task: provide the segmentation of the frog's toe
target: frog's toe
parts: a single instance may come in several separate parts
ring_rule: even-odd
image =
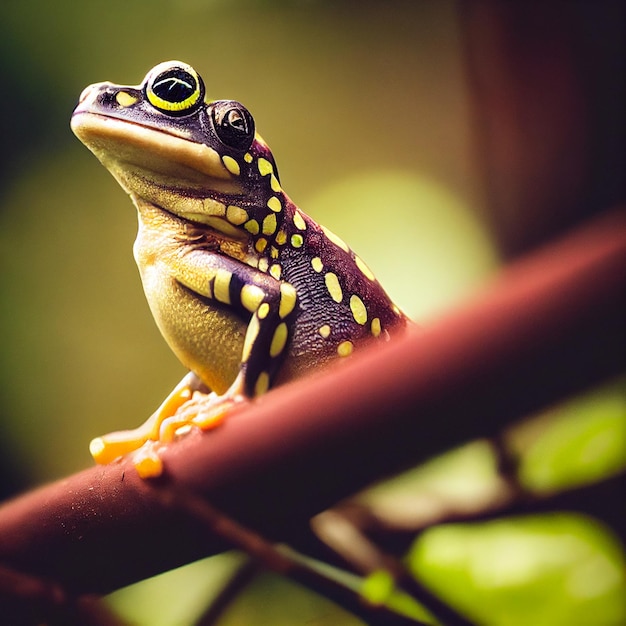
[[[171,442],[175,437],[183,434],[191,428],[196,427],[203,431],[210,430],[220,425],[235,406],[245,401],[244,397],[238,394],[227,393],[221,396],[214,393],[207,394],[195,392],[192,398],[180,407],[176,414],[164,420],[160,427],[159,438],[160,442]]]
[[[209,403],[205,406],[201,406],[192,421],[193,425],[198,427],[204,431],[212,429],[220,425],[225,419],[227,415],[231,413],[232,409],[246,400],[243,396],[224,396],[219,398],[219,402]]]
[[[133,454],[132,461],[135,468],[139,476],[143,479],[156,477],[160,476],[163,470],[163,463],[158,454],[158,443],[153,441],[147,441]]]
[[[97,437],[92,440],[89,445],[89,450],[96,463],[101,464],[106,464],[113,460],[116,457],[111,455],[106,442],[103,437]]]
[[[159,441],[162,443],[170,443],[177,437],[182,435],[189,431],[195,413],[192,413],[185,411],[176,414],[163,420],[159,430]]]
[[[107,464],[120,457],[141,447],[147,439],[144,433],[138,430],[119,431],[110,433],[96,438],[91,441],[89,448],[91,455],[98,464]]]

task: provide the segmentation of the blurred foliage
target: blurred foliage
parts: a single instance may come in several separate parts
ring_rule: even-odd
[[[626,589],[624,571],[626,564],[618,542],[599,524],[591,519],[572,514],[556,513],[550,515],[519,517],[473,524],[449,524],[430,529],[417,540],[409,556],[409,564],[414,574],[478,623],[509,626],[530,624],[552,626],[585,625],[605,626],[621,624],[626,617],[623,600]]]
[[[135,223],[132,206],[112,178],[72,136],[67,123],[80,91],[89,83],[104,80],[134,84],[156,63],[173,57],[192,63],[205,77],[209,97],[240,99],[254,114],[258,128],[275,152],[283,186],[303,209],[347,240],[367,261],[394,299],[416,320],[423,321],[458,301],[492,273],[499,261],[483,220],[483,192],[477,170],[456,3],[451,0],[371,2],[177,0],[9,1],[0,4],[0,69],[11,96],[0,100],[0,298],[0,386],[4,413],[0,418],[0,444],[8,472],[18,477],[12,485],[50,480],[91,464],[86,444],[96,434],[141,423],[184,372],[160,337],[146,306],[131,252]],[[431,529],[418,539],[407,560],[413,571],[482,624],[613,624],[626,617],[617,605],[624,591],[623,558],[610,532],[592,520],[577,515],[561,514]],[[510,444],[520,458],[521,482],[531,490],[548,491],[600,479],[624,468],[625,394],[614,386],[540,416],[510,435]],[[477,507],[500,485],[495,460],[487,444],[476,441],[362,497],[391,514],[429,521],[442,499],[465,512]],[[135,624],[189,625],[237,565],[237,556],[223,554],[115,593],[110,601]],[[263,575],[238,600],[222,624],[360,623],[330,603],[272,575]],[[391,588],[379,575],[366,581],[364,595],[383,597]]]
[[[374,571],[364,579],[360,592],[363,599],[374,607],[387,606],[399,614],[421,622],[429,623],[434,623],[434,619],[432,615],[420,605],[408,594],[397,588],[394,578],[387,570],[380,569]]]
[[[415,542],[406,560],[414,575],[481,624],[616,625],[626,620],[626,564],[622,547],[612,531],[591,518],[572,513],[554,513],[475,523],[439,525],[423,532]],[[621,378],[521,423],[506,434],[506,444],[519,460],[518,475],[521,486],[537,496],[581,486],[616,475],[626,469],[625,433],[626,425],[626,380]],[[494,449],[485,441],[476,441],[434,459],[416,469],[364,492],[358,499],[373,510],[377,517],[400,527],[428,527],[444,516],[471,516],[502,505],[503,486]]]
[[[109,596],[108,600],[117,613],[133,624],[149,624],[153,626],[168,626],[194,624],[196,620],[227,583],[229,579],[243,563],[246,558],[236,553],[227,553],[200,561],[120,590]],[[255,578],[226,610],[219,622],[220,626],[234,626],[246,624],[264,624],[281,625],[305,623],[338,624],[345,626],[356,626],[362,622],[336,605],[294,583],[272,574],[264,574]]]
[[[563,404],[553,411],[528,421],[511,433],[510,438],[511,445],[520,456],[519,478],[522,485],[528,489],[537,492],[551,492],[583,485],[623,472],[626,468],[626,380],[622,379],[604,386],[585,396]]]
[[[492,447],[485,441],[475,441],[437,457],[412,470],[373,486],[356,496],[356,500],[375,512],[379,518],[390,521],[398,527],[421,528],[437,522],[446,513],[468,515],[480,511],[493,500],[494,496],[502,487],[502,479],[498,473],[497,462]]]

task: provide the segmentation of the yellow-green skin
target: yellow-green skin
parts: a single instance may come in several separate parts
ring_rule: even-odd
[[[174,420],[175,428],[188,423],[211,427],[193,416],[204,410],[213,415],[225,413],[215,408],[263,393],[271,386],[296,377],[331,360],[350,355],[355,348],[372,340],[387,340],[391,332],[404,328],[407,320],[393,304],[363,261],[341,240],[302,212],[282,190],[271,151],[254,129],[254,119],[240,103],[225,100],[204,102],[204,84],[193,68],[175,60],[154,67],[138,87],[99,83],[85,89],[72,117],[72,129],[126,190],[138,210],[139,228],[134,251],[148,302],[160,331],[179,359],[191,372],[153,418],[148,435],[130,431],[98,439],[93,454],[101,463],[142,445],[144,441],[163,439],[162,425],[198,388],[217,392],[196,402],[186,418]]]

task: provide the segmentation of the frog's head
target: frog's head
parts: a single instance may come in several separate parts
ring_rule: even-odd
[[[139,86],[121,86],[107,82],[91,85],[84,90],[72,117],[71,126],[74,132],[136,200],[149,202],[182,217],[193,218],[209,224],[215,217],[223,218],[225,205],[265,203],[279,188],[275,163],[270,150],[255,130],[254,120],[246,108],[238,102],[231,100],[205,101],[205,88],[203,80],[191,66],[178,61],[168,61],[153,67]]]

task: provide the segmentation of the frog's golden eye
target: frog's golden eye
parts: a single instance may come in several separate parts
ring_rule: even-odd
[[[255,130],[254,120],[248,110],[238,102],[230,100],[212,102],[212,117],[216,133],[218,137],[226,146],[240,150],[245,150],[249,148],[254,138]]]
[[[179,62],[166,62],[155,67],[149,74],[145,83],[145,91],[148,101],[157,109],[170,115],[176,116],[190,114],[202,104],[204,97],[204,85],[201,79],[192,67]]]

